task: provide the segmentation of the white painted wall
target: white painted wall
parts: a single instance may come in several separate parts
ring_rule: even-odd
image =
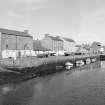
[[[68,52],[75,52],[76,51],[76,47],[74,46],[77,45],[73,42],[69,42],[64,40],[64,50]]]
[[[32,56],[36,56],[36,55],[35,51],[31,50],[3,50],[2,53],[2,58],[9,58],[10,57],[16,59],[19,55],[20,52],[20,57]]]

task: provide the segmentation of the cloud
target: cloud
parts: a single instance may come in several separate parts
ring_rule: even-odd
[[[6,4],[6,1],[9,3],[13,3],[13,4],[25,2],[23,3],[39,3],[44,1],[46,0],[4,0],[0,0],[1,2],[5,2]]]
[[[26,16],[30,15],[30,16],[38,10],[43,9],[45,7],[44,2],[45,1],[47,0],[18,0],[20,1],[16,1],[19,3],[15,3],[15,5],[13,9],[12,10],[12,14],[21,15]]]
[[[36,3],[43,2],[45,0],[19,0],[27,3]]]

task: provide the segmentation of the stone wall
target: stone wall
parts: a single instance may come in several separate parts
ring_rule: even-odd
[[[23,37],[17,36],[17,50],[33,50],[33,39],[30,37]]]
[[[10,50],[32,50],[33,48],[33,41],[32,37],[27,37],[12,35],[2,34],[1,37],[1,49],[2,51],[7,49]]]
[[[63,50],[63,41],[54,40],[50,39],[52,38],[46,37],[42,40],[42,46],[44,46],[44,47],[49,49],[53,51],[59,51]]]
[[[16,37],[17,36],[13,35],[2,34],[1,37],[1,49],[2,51],[7,49],[10,50],[16,50]]]

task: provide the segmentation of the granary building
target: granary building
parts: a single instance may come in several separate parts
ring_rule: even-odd
[[[45,34],[45,37],[43,38],[42,45],[43,46],[51,50],[56,52],[64,50],[63,49],[63,40],[62,40],[57,36],[55,37],[48,34]]]
[[[63,50],[69,52],[75,52],[76,50],[76,46],[75,48],[76,44],[76,43],[73,39],[65,37],[60,37],[63,41]]]
[[[7,50],[33,50],[33,37],[29,34],[27,30],[24,31],[24,32],[12,30],[0,28],[0,53],[1,55],[2,51]]]

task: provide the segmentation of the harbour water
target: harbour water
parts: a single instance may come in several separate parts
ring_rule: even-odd
[[[96,62],[96,63],[84,66],[84,67],[73,69],[75,70],[70,71],[66,71],[60,72],[50,75],[42,77],[36,78],[23,82],[16,84],[11,84],[1,85],[0,88],[0,105],[104,105],[105,103],[105,62]]]

